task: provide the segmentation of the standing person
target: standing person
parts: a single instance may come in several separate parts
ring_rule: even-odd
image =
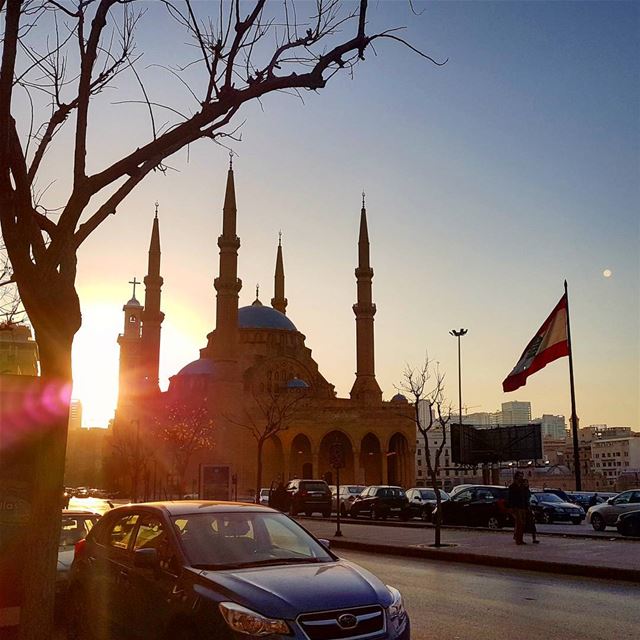
[[[524,484],[524,474],[519,471],[514,474],[514,479],[508,490],[508,506],[511,510],[515,521],[514,532],[514,539],[517,545],[521,545],[526,544],[523,539],[527,512],[529,508],[529,491]]]
[[[591,496],[589,500],[588,505],[589,508],[598,504],[598,496],[597,492]]]
[[[539,544],[539,540],[537,538],[537,531],[536,526],[535,515],[531,506],[530,501],[531,495],[529,487],[529,483],[527,479],[524,479],[523,482],[527,494],[528,506],[525,521],[525,526],[524,533],[530,533],[532,536],[532,544]]]
[[[283,511],[287,510],[287,502],[288,494],[282,481],[280,481],[277,486],[273,493],[273,508]]]

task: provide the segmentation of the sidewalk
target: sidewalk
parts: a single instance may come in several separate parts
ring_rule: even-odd
[[[472,530],[446,529],[442,530],[442,542],[452,546],[437,549],[433,547],[435,532],[434,528],[418,529],[369,525],[365,526],[345,523],[340,526],[344,537],[335,539],[336,523],[301,517],[299,522],[317,537],[329,539],[334,549],[351,549],[378,553],[484,565],[588,577],[640,582],[640,542],[616,538],[588,539],[553,537],[542,537],[539,545],[528,544],[521,546],[514,544],[512,531],[498,532],[485,532]]]

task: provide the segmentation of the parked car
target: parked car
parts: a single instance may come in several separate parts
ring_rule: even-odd
[[[268,488],[261,488],[260,491],[259,499],[259,503],[262,505],[268,506],[269,502],[270,491],[272,491]]]
[[[627,511],[632,511],[640,509],[640,489],[624,491],[613,498],[609,498],[605,503],[594,506],[589,509],[587,513],[587,520],[596,531],[604,531],[607,526],[616,526],[618,516]]]
[[[267,636],[272,639],[311,640],[322,638],[374,638],[384,640],[410,640],[410,624],[400,593],[354,563],[342,560],[330,551],[329,542],[318,540],[282,512],[254,504],[200,501],[134,504],[116,508],[104,516],[95,526],[85,541],[77,544],[70,585],[69,638],[143,638],[150,640],[235,640]]]
[[[100,517],[99,515],[88,511],[63,510],[59,543],[55,591],[56,597],[56,602],[59,607],[63,605],[68,585],[69,573],[74,556],[75,545],[80,541],[85,539]]]
[[[615,524],[619,533],[626,536],[636,536],[640,537],[640,510],[628,511],[619,515]]]
[[[544,491],[532,491],[531,496],[530,503],[537,522],[541,522],[547,524],[551,524],[554,522],[569,521],[577,525],[581,524],[585,517],[585,512],[582,507],[574,503],[563,501],[557,494]]]
[[[406,492],[410,517],[418,517],[425,521],[431,521],[433,511],[437,506],[436,490],[432,488],[417,487],[410,489]],[[445,501],[449,499],[449,495],[441,489],[439,490],[441,501]]]
[[[474,486],[475,485],[465,484],[461,484],[453,487],[452,488],[448,493],[450,498],[459,492],[466,488]]]
[[[502,486],[488,485],[471,485],[451,496],[449,500],[441,504],[442,512],[442,522],[447,525],[482,526],[493,528],[499,528],[513,525],[513,520],[506,506],[508,495],[508,489]]]
[[[373,519],[385,519],[391,516],[396,516],[404,520],[409,519],[408,502],[405,492],[401,487],[385,485],[381,486],[367,486],[353,501],[349,511],[349,515],[354,518],[365,515]]]
[[[325,517],[330,517],[331,513],[331,492],[327,483],[323,480],[295,479],[288,482],[286,488],[290,514],[294,516],[301,512],[309,516],[316,512],[320,512]]]
[[[557,489],[545,487],[541,490],[547,493],[555,494],[565,502],[571,502],[570,495],[562,489]]]
[[[357,496],[365,489],[365,485],[340,485],[340,498],[339,502],[340,506],[340,512],[343,517],[347,515],[351,505]],[[332,511],[337,512],[338,507],[337,486],[335,485],[330,485],[332,496]]]

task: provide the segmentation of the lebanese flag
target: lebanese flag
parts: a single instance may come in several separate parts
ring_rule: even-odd
[[[525,349],[515,367],[503,382],[503,392],[511,392],[525,385],[528,377],[543,368],[551,362],[561,357],[569,355],[569,347],[567,327],[567,294],[565,293],[559,302]]]

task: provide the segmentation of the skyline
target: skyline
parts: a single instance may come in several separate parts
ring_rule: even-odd
[[[275,96],[246,109],[241,143],[234,142],[240,249],[241,305],[250,304],[259,281],[265,303],[270,299],[278,231],[282,228],[289,317],[304,334],[322,371],[342,396],[349,393],[355,368],[354,275],[360,192],[366,190],[376,315],[376,374],[386,400],[394,394],[405,363],[420,364],[426,348],[447,373],[447,395],[457,404],[456,344],[447,331],[462,326],[470,330],[462,342],[463,404],[492,411],[504,401],[525,399],[548,413],[570,415],[566,357],[531,378],[522,394],[503,394],[500,386],[533,334],[561,296],[563,279],[569,282],[578,414],[582,424],[623,424],[638,429],[640,337],[638,226],[640,136],[638,132],[638,7],[630,3],[487,3],[475,4],[429,3],[423,16],[414,17],[403,3],[380,3],[370,19],[408,25],[406,39],[447,65],[438,68],[399,46],[385,44],[349,77],[336,77],[320,95],[304,94],[304,105],[291,96]],[[114,409],[117,378],[117,335],[122,329],[122,304],[130,297],[129,279],[143,276],[155,201],[160,201],[164,320],[160,384],[196,357],[214,323],[214,286],[227,150],[203,142],[170,159],[177,171],[150,176],[80,250],[78,280],[84,322],[74,345],[75,395],[84,401],[88,423]],[[118,99],[105,95],[94,108],[106,125],[93,131],[92,143],[106,158],[117,154],[115,137],[135,146],[146,124],[141,107],[111,104]],[[140,35],[140,48],[151,58],[169,56],[151,30]],[[149,90],[161,98],[169,92],[165,75],[150,70]],[[59,179],[46,195],[54,201],[64,192],[64,178]],[[52,150],[50,161],[60,160],[60,145]],[[150,4],[150,26],[159,18]]]

